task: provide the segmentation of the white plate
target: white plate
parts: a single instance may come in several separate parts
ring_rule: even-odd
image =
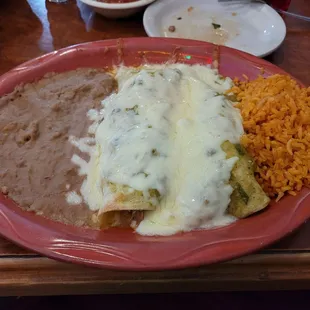
[[[145,30],[150,37],[174,37],[201,40],[223,45],[244,51],[259,57],[266,56],[278,48],[284,40],[286,33],[286,26],[280,15],[273,9],[269,6],[261,3],[229,4],[218,3],[218,0],[158,0],[148,7],[145,11],[143,21]],[[170,26],[176,27],[174,32],[169,31]],[[217,25],[222,26],[216,29]]]

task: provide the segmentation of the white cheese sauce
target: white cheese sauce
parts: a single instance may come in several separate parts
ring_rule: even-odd
[[[99,161],[100,176],[113,183],[127,185],[137,190],[146,192],[150,189],[155,189],[164,196],[167,188],[167,167],[170,147],[169,134],[171,127],[171,114],[176,103],[182,100],[180,86],[181,72],[168,68],[151,72],[143,70],[136,75],[128,79],[121,87],[118,93],[111,96],[104,102],[104,119],[98,127],[96,134],[96,140],[100,148],[101,155]]]
[[[237,158],[226,159],[226,155],[221,148],[221,144],[227,140],[238,144],[243,131],[240,113],[222,94],[233,85],[229,78],[223,79],[213,70],[205,66],[195,65],[174,64],[145,66],[139,70],[126,67],[119,68],[116,75],[120,90],[103,101],[103,108],[99,113],[89,112],[89,115],[95,122],[90,129],[90,133],[95,132],[95,147],[87,145],[94,140],[83,139],[80,143],[72,137],[71,142],[82,150],[91,153],[90,162],[86,166],[74,156],[73,161],[81,165],[80,174],[86,173],[86,179],[81,189],[81,193],[85,201],[91,209],[104,211],[105,204],[114,196],[106,190],[106,182],[127,185],[132,189],[142,191],[147,199],[149,189],[156,189],[160,194],[160,201],[155,211],[146,211],[144,219],[135,231],[144,235],[169,235],[179,232],[225,225],[235,220],[226,213],[232,189],[229,184],[230,172]]]
[[[70,203],[72,205],[77,205],[82,203],[83,201],[82,197],[75,191],[72,191],[66,194],[66,198],[69,204]]]

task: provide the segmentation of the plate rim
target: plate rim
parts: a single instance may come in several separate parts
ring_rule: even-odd
[[[177,269],[189,267],[193,267],[232,259],[244,255],[262,248],[274,242],[288,234],[299,227],[304,221],[310,217],[310,210],[304,214],[296,216],[295,211],[306,202],[310,202],[310,191],[307,190],[296,205],[294,211],[288,221],[287,225],[271,235],[254,239],[255,245],[247,245],[252,240],[247,240],[245,247],[238,244],[241,240],[236,240],[237,246],[235,250],[221,257],[210,258],[203,255],[199,259],[194,257],[198,253],[204,253],[206,244],[189,254],[185,253],[184,257],[173,260],[167,262],[147,264],[135,261],[125,256],[125,261],[115,262],[109,263],[100,261],[90,260],[82,258],[76,254],[70,256],[65,250],[75,247],[81,250],[86,247],[92,247],[96,245],[88,242],[72,240],[71,245],[68,239],[59,244],[53,243],[47,246],[42,246],[48,241],[39,239],[39,243],[35,246],[31,245],[31,241],[27,240],[26,236],[21,237],[19,233],[20,227],[16,224],[22,221],[26,221],[29,225],[28,230],[32,232],[30,228],[33,225],[37,232],[41,230],[53,231],[57,235],[63,232],[55,231],[53,227],[65,227],[66,225],[55,222],[30,213],[21,209],[13,204],[9,198],[6,205],[0,202],[0,233],[6,238],[21,246],[55,259],[68,262],[73,262],[96,267],[124,270],[154,270]],[[163,42],[174,48],[178,46],[206,48],[212,48],[213,51],[225,52],[239,57],[253,64],[257,67],[262,66],[281,73],[291,75],[274,65],[266,61],[241,51],[222,46],[218,46],[205,42],[182,39],[160,38],[128,38],[124,39],[115,39],[103,41],[95,41],[71,46],[40,56],[18,66],[9,71],[0,77],[0,85],[6,80],[11,78],[15,79],[43,64],[54,59],[60,55],[70,54],[72,52],[78,52],[84,49],[88,50],[96,49],[100,47],[102,51],[108,46],[116,46],[120,44],[124,47],[136,44],[143,46],[147,46],[151,41],[159,46]],[[111,255],[117,257],[118,253],[113,249],[109,249],[109,244],[102,248],[107,255]],[[49,224],[53,228],[42,226],[41,222]],[[37,221],[26,219],[36,217]],[[98,249],[94,248],[95,254]],[[71,227],[74,231],[78,229]],[[230,244],[225,245],[230,247]]]

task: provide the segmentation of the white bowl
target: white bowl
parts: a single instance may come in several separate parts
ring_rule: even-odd
[[[126,3],[106,3],[93,0],[81,0],[81,3],[82,2],[93,8],[94,11],[108,18],[124,18],[134,14],[142,10],[149,4],[155,1],[156,0],[140,0],[132,2]]]

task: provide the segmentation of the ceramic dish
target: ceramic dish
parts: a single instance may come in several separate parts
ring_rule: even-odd
[[[287,196],[277,203],[272,203],[265,211],[222,228],[189,232],[166,237],[145,237],[125,229],[110,229],[103,231],[75,227],[58,223],[22,210],[14,202],[0,194],[0,233],[5,237],[22,246],[52,258],[99,267],[132,270],[155,270],[190,267],[228,260],[262,248],[290,233],[310,217],[310,190],[305,188],[296,196]],[[215,59],[219,62],[219,70],[222,75],[242,78],[243,73],[253,80],[264,67],[265,76],[279,73],[286,74],[281,69],[265,61],[239,51],[225,47],[219,47],[205,42],[177,39],[149,38],[132,38],[128,39],[101,41],[82,44],[56,51],[23,64],[0,77],[0,96],[10,92],[18,85],[38,79],[48,72],[62,72],[82,67],[108,68],[114,65],[123,64],[130,66],[136,66],[146,63],[164,63],[168,60],[190,64],[212,64]]]
[[[156,0],[140,0],[132,2],[126,3],[108,3],[100,2],[93,0],[82,0],[80,1],[84,3],[91,7],[96,12],[108,18],[114,18],[112,19],[120,18],[124,18],[134,14],[144,9],[146,6],[155,1]]]
[[[160,0],[148,7],[144,14],[143,22],[146,33],[151,37],[171,37],[201,40],[224,45],[246,52],[259,57],[263,57],[269,54],[278,48],[283,41],[286,35],[286,26],[279,14],[268,5],[256,2],[247,2],[236,4],[219,3],[217,0]]]

